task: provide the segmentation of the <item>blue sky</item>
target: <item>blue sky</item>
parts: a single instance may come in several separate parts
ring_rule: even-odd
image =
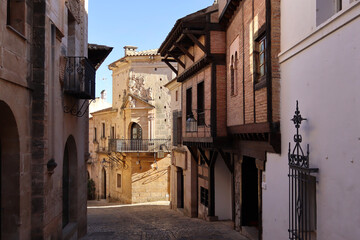
[[[137,46],[139,51],[158,48],[174,25],[177,19],[213,4],[214,0],[139,0],[135,1],[123,0],[89,0],[89,24],[88,28],[89,34],[88,42],[91,43],[110,46],[115,48],[97,71],[96,82],[96,97],[100,96],[100,91],[104,89],[107,91],[107,101],[111,103],[112,95],[112,86],[111,71],[106,67],[111,63],[124,56],[123,46],[128,45]]]

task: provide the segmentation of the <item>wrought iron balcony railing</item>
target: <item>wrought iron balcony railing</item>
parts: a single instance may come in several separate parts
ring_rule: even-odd
[[[166,152],[170,152],[171,140],[172,139],[109,139],[109,150],[112,152],[157,152],[161,151]]]
[[[64,77],[64,89],[65,93],[73,96],[80,99],[95,99],[95,79],[96,71],[95,69],[86,57],[67,57],[66,66]]]

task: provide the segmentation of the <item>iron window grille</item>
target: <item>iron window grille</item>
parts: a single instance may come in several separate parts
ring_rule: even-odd
[[[295,124],[296,132],[294,136],[295,147],[291,151],[291,145],[289,141],[288,157],[289,171],[288,178],[289,176],[289,227],[288,231],[290,240],[311,240],[311,234],[316,228],[316,178],[310,174],[318,172],[318,168],[309,168],[309,145],[307,145],[307,153],[305,154],[300,144],[302,141],[302,137],[299,133],[299,129],[302,121],[307,119],[302,117],[298,108],[298,102],[297,100],[295,114],[292,120]]]
[[[200,198],[201,204],[202,204],[206,207],[208,207],[208,189],[201,187],[200,186],[201,192],[200,190],[201,194]]]
[[[86,57],[67,57],[65,74],[64,79],[64,92],[75,97],[79,99],[95,99],[95,81],[96,71],[95,69]]]

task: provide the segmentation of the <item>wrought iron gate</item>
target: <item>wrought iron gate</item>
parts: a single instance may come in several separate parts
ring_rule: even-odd
[[[300,144],[302,141],[302,137],[299,133],[299,129],[302,121],[307,119],[302,117],[298,108],[298,102],[297,100],[295,114],[292,120],[294,122],[296,130],[294,137],[295,146],[291,152],[291,143],[289,142],[288,160],[289,168],[289,230],[289,240],[311,240],[311,232],[315,230],[316,224],[316,203],[315,195],[316,193],[315,188],[316,183],[315,178],[311,174],[319,171],[317,168],[309,168],[309,145],[307,145],[307,153],[305,154]]]

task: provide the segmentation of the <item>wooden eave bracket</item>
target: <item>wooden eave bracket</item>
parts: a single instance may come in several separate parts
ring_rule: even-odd
[[[194,158],[195,162],[197,162],[198,161],[197,156],[197,155],[192,148],[193,147],[187,146],[188,149],[193,158]]]
[[[207,52],[205,46],[195,37],[193,33],[186,33],[186,34],[199,48],[206,54]]]
[[[174,60],[170,60],[165,58],[166,59],[161,60],[176,74],[177,76],[178,72],[170,63],[170,62],[174,62]]]
[[[231,159],[229,159],[223,151],[222,149],[217,149],[221,156],[223,158],[226,165],[231,173],[233,173],[233,164],[231,163]]]
[[[186,65],[177,57],[173,55],[170,54],[171,58],[172,56],[185,70]]]
[[[173,44],[178,48],[185,54],[194,62],[194,56],[186,49],[180,44],[178,43]]]
[[[215,164],[217,158],[218,152],[219,151],[213,151],[213,153],[211,155],[210,159],[210,163],[209,167],[213,167]]]

